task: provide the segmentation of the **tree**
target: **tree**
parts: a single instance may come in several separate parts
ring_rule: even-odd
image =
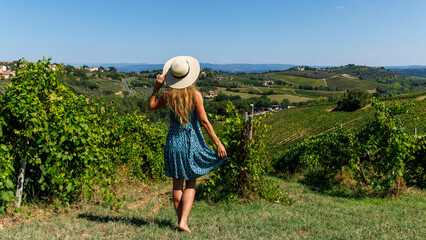
[[[115,67],[111,66],[109,67],[109,71],[113,72],[117,72],[117,69]]]
[[[355,88],[357,89],[353,89],[347,90],[347,91],[344,95],[344,96],[343,100],[339,101],[338,104],[337,108],[338,110],[347,111],[353,111],[360,108],[364,107],[367,103],[369,98],[369,94],[366,90]]]
[[[281,105],[284,106],[289,106],[290,105],[290,101],[288,99],[284,99],[281,101]]]

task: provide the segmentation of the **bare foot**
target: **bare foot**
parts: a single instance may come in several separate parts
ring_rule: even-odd
[[[181,231],[191,232],[191,231],[188,226],[187,224],[183,225],[179,224],[178,229]]]

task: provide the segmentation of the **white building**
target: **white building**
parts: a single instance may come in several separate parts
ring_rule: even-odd
[[[0,72],[0,78],[9,79],[14,77],[15,76],[15,72],[10,71],[6,71],[4,72]]]
[[[0,72],[6,72],[7,71],[7,67],[3,65],[0,65]]]

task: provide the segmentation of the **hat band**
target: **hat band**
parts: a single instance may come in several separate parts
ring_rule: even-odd
[[[189,65],[188,61],[186,61],[188,65],[188,70],[186,74],[182,76],[179,77],[174,75],[172,71],[171,72],[174,77],[178,79],[181,79],[185,77],[189,74],[190,70],[190,63]]]

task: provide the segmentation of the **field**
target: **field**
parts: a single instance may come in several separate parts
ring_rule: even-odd
[[[280,103],[283,99],[287,99],[291,102],[304,102],[308,100],[311,100],[311,98],[289,94],[275,94],[266,96],[272,100],[276,100]],[[240,96],[245,99],[252,97],[259,97],[263,95],[257,94],[250,94],[246,92],[242,91],[243,92],[236,92],[228,91],[224,88],[218,88],[218,92],[219,91],[224,94],[229,95],[236,95]],[[260,89],[266,89],[266,88],[257,87],[253,89],[255,89],[261,91]],[[275,90],[276,92],[276,89],[267,89],[269,90]]]
[[[327,91],[313,90],[309,90],[295,89],[294,92],[300,95],[308,97],[317,98],[333,96],[341,96],[345,93],[344,92],[334,91]]]
[[[88,97],[98,97],[102,95],[106,95],[116,93],[123,89],[121,81],[117,80],[108,80],[104,79],[94,78],[94,79],[75,81],[72,85],[68,85],[68,87],[78,94],[82,94]],[[75,83],[80,83],[81,85],[77,84]]]
[[[353,88],[372,89],[373,89],[381,85],[381,84],[376,82],[364,80],[362,80],[338,76],[340,77],[334,77],[326,79],[327,83],[329,87],[341,89],[345,90]]]
[[[278,154],[286,145],[296,141],[299,141],[310,136],[317,135],[332,129],[340,123],[345,128],[359,128],[364,125],[367,121],[374,113],[374,109],[370,107],[352,112],[331,111],[337,104],[325,104],[321,105],[309,106],[286,109],[273,113],[263,121],[271,127],[265,139],[267,145],[270,146],[271,153]],[[414,106],[410,108],[418,117],[417,121],[414,116],[406,115],[402,118],[409,133],[414,133],[414,128],[417,127],[417,134],[426,134],[426,100],[418,100],[413,102]]]
[[[288,83],[290,83],[296,86],[309,86],[314,87],[327,86],[331,88],[337,88],[340,90],[345,90],[353,88],[374,89],[379,86],[384,85],[373,81],[361,80],[354,78],[343,76],[334,76],[322,79],[316,79],[297,76],[285,75],[274,73],[267,73],[266,76],[277,79],[282,80]]]
[[[423,239],[426,234],[426,191],[413,188],[402,188],[401,196],[393,198],[369,198],[361,195],[357,198],[350,198],[341,193],[337,182],[332,193],[322,181],[319,188],[311,185],[300,175],[284,179],[267,176],[277,182],[279,189],[289,197],[292,204],[286,205],[274,201],[270,202],[256,198],[233,200],[228,202],[212,203],[198,196],[188,223],[194,232],[190,234],[177,231],[176,218],[172,205],[170,182],[162,183],[153,178],[151,184],[137,181],[127,182],[131,173],[125,170],[119,178],[126,182],[113,185],[112,190],[120,198],[125,193],[124,208],[114,209],[103,202],[100,195],[106,191],[97,184],[114,183],[108,176],[115,176],[114,170],[100,176],[93,190],[94,198],[89,201],[78,197],[81,192],[71,192],[73,186],[80,187],[86,178],[73,178],[73,183],[66,186],[66,193],[77,197],[77,201],[63,202],[66,207],[58,208],[52,204],[56,198],[48,195],[35,199],[25,194],[22,210],[12,215],[8,204],[4,208],[10,212],[0,216],[0,239],[199,239],[379,239]],[[84,176],[91,179],[98,174],[98,169],[116,169],[124,165],[110,165],[110,163],[121,163],[121,159],[146,160],[139,165],[130,164],[130,169],[153,169],[148,164],[162,162],[162,151],[159,147],[165,139],[153,139],[163,134],[163,125],[150,125],[131,115],[124,116],[116,114],[113,124],[87,127],[87,134],[82,139],[108,146],[113,145],[123,151],[111,152],[117,148],[97,148],[98,144],[86,145],[87,149],[96,147],[99,158],[87,155],[88,150],[74,153],[78,161],[67,161],[69,152],[79,148],[70,144],[66,132],[52,137],[61,139],[59,145],[67,150],[66,154],[60,149],[49,158],[64,170],[81,170],[67,166],[75,163],[92,161],[97,164],[85,166],[84,171],[94,170],[96,174]],[[374,109],[368,105],[362,109],[351,112],[332,111],[336,103],[305,106],[282,110],[267,115],[263,121],[270,127],[265,139],[267,147],[274,159],[287,147],[309,137],[318,135],[340,126],[346,129],[356,129],[362,127],[374,113]],[[240,92],[233,92],[218,88],[225,94],[239,95],[244,98],[266,96],[279,102],[284,97],[293,102],[339,96],[342,92],[290,89],[275,85],[270,88],[261,86],[249,87],[251,80],[247,80],[245,88],[239,88]],[[411,95],[415,99],[410,109],[414,114],[401,116],[408,134],[414,134],[414,129],[420,134],[426,134],[426,105],[425,94]],[[121,81],[109,81],[98,79],[91,79],[86,82],[75,80],[73,86],[78,93],[83,92],[90,98],[120,92],[122,88]],[[7,153],[13,153],[13,160],[20,158],[20,154],[28,149],[28,142],[17,142],[15,137],[11,135],[1,147],[2,165]],[[12,204],[12,186],[7,174],[14,174],[18,171],[1,171],[8,181],[2,184],[10,189],[1,193],[1,201]],[[100,114],[81,122],[75,117],[75,126],[101,122],[101,118],[110,122],[110,115]],[[146,105],[145,99],[125,98],[109,95],[116,99],[129,100],[128,108]],[[77,102],[82,104],[69,109],[81,114],[80,119],[86,117],[78,107],[90,107],[84,99],[80,102],[70,97],[66,103]],[[152,89],[138,86],[132,95],[144,98],[150,95]],[[57,125],[66,127],[71,123],[45,115]],[[46,101],[36,106],[50,106],[46,102],[62,103],[66,101],[53,101],[49,98],[38,98]],[[32,179],[31,173],[26,180],[27,185],[44,179]],[[256,149],[259,140],[246,145],[248,149]],[[10,113],[0,120],[16,117],[11,123],[21,120]],[[39,150],[41,139],[29,149]],[[146,140],[154,141],[152,145],[138,145]],[[52,176],[71,176],[65,172],[57,175],[52,169]],[[238,153],[240,146],[232,148],[229,152]],[[32,170],[49,165],[31,165]],[[290,76],[290,80],[299,81],[301,77]],[[10,94],[18,99],[26,94]],[[393,104],[396,99],[387,99],[387,104]],[[53,126],[42,131],[57,131]],[[149,132],[153,133],[139,138],[135,137]],[[58,81],[46,86],[59,86]],[[255,89],[260,94],[248,94]],[[259,157],[262,161],[267,158],[266,154]],[[209,176],[204,176],[199,181],[207,180]],[[401,102],[410,102],[402,96]],[[242,136],[236,132],[238,141]],[[262,95],[270,91],[274,91],[269,95]],[[17,164],[4,161],[12,166]],[[7,134],[17,132],[7,130]],[[150,159],[146,153],[156,158]],[[104,135],[98,135],[102,132],[109,132]],[[8,150],[13,149],[20,149],[14,152]],[[30,102],[28,106],[37,105]],[[45,78],[51,80],[58,80],[54,78]],[[46,65],[43,69],[50,70]],[[7,127],[13,124],[3,124]],[[38,129],[32,126],[30,130]],[[63,183],[65,178],[59,178]],[[60,190],[66,185],[60,185]]]
[[[317,79],[301,77],[288,75],[283,75],[275,73],[267,73],[266,76],[281,80],[292,84],[298,86],[302,85],[315,87],[324,86],[325,86],[323,79]]]
[[[0,231],[0,239],[158,239],[422,239],[426,234],[426,193],[414,189],[397,199],[356,199],[332,196],[320,192],[307,185],[302,184],[300,179],[282,180],[276,178],[282,191],[292,199],[293,204],[288,206],[257,200],[253,202],[233,202],[215,205],[202,200],[196,200],[189,219],[189,225],[192,229],[192,233],[179,232],[176,227],[176,218],[171,199],[171,183],[150,185],[138,184],[122,185],[121,189],[129,195],[125,208],[115,211],[99,203],[81,203],[58,211],[52,208],[41,205],[24,206],[23,213],[14,216],[2,217],[1,222],[6,229]]]
[[[132,95],[138,95],[143,99],[147,99],[151,96],[153,89],[151,88],[135,87],[133,90]]]

